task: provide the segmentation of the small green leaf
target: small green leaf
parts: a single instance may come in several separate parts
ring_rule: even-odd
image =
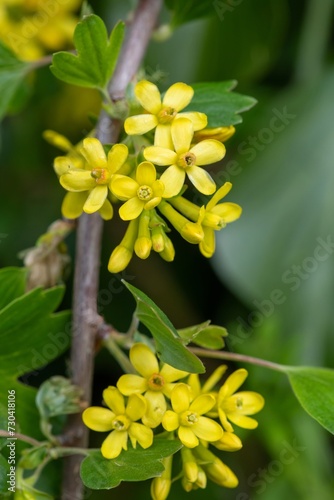
[[[239,113],[246,111],[253,107],[257,102],[254,98],[233,92],[232,91],[238,83],[234,80],[222,82],[196,83],[192,85],[195,92],[192,101],[184,111],[197,111],[205,113],[208,118],[208,127],[216,127],[234,125],[243,121]]]
[[[228,335],[227,330],[223,327],[215,325],[210,325],[210,320],[201,324],[179,330],[178,331],[179,334],[185,342],[187,344],[191,342],[200,346],[204,348],[211,349],[219,349],[223,348],[225,344],[223,338]]]
[[[19,60],[15,55],[4,43],[0,41],[0,119],[2,119],[8,110],[14,96],[27,72],[31,69],[31,64]]]
[[[310,367],[289,367],[282,367],[288,377],[293,390],[301,405],[307,413],[321,424],[325,428],[334,435],[334,370],[324,368]]]
[[[52,64],[50,68],[53,74],[59,79],[71,84],[86,87],[105,89],[108,82],[112,75],[116,65],[119,53],[121,48],[124,35],[124,23],[120,22],[114,27],[109,39],[106,27],[102,19],[94,14],[85,17],[77,26],[74,33],[74,42],[77,52],[77,56],[68,52],[59,52],[54,54]]]
[[[166,5],[168,9],[172,11],[172,15],[171,24],[173,28],[193,20],[205,17],[216,14],[214,7],[214,2],[211,0],[201,0],[200,2],[197,0],[165,0]]]
[[[158,476],[163,472],[164,468],[161,462],[162,459],[176,453],[183,445],[177,440],[168,440],[157,437],[151,447],[145,450],[138,446],[136,449],[130,448],[126,451],[122,451],[118,458],[109,460],[104,458],[99,450],[92,450],[87,457],[83,460],[80,472],[84,485],[92,489],[108,489],[116,487],[123,481],[141,481]]]
[[[135,298],[137,305],[136,314],[139,320],[148,328],[155,340],[157,351],[162,361],[169,364],[174,367],[192,373],[204,373],[205,369],[201,361],[182,344],[182,340],[175,328],[168,318],[153,301],[137,288],[122,280],[125,285]]]

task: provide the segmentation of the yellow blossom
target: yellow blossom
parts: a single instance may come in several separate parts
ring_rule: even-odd
[[[128,148],[123,144],[115,144],[110,150],[107,157],[101,142],[95,138],[86,138],[83,142],[83,146],[81,152],[87,163],[87,168],[76,168],[72,163],[70,158],[65,157],[64,163],[68,163],[68,170],[60,176],[60,184],[67,190],[75,193],[86,192],[86,199],[83,206],[83,211],[87,213],[93,213],[101,209],[107,198],[111,180],[113,175],[123,166],[128,156]]]
[[[111,431],[107,438],[102,442],[101,452],[104,457],[108,459],[116,458],[121,453],[122,449],[127,450],[128,442],[129,437],[133,447],[136,448],[137,442],[145,449],[151,446],[153,442],[153,430],[136,421],[142,418],[146,411],[147,404],[145,398],[137,393],[131,395],[126,406],[123,396],[116,387],[110,386],[103,391],[103,398],[108,408],[96,407],[90,407],[85,410],[82,417],[86,426],[93,430],[100,432]]]
[[[223,142],[227,141],[235,132],[235,126],[230,126],[211,128],[208,127],[195,133],[194,136],[194,141],[199,142],[205,139],[214,139]]]
[[[189,86],[183,83],[175,83],[167,90],[162,100],[158,88],[152,83],[144,80],[137,83],[134,90],[137,99],[145,111],[145,114],[141,114],[127,118],[124,124],[125,131],[129,135],[141,135],[146,133],[155,128],[155,135],[154,144],[161,147],[172,148],[171,135],[171,125],[175,119],[181,116],[188,118],[192,122],[194,130],[199,130],[205,127],[207,123],[207,118],[205,114],[197,112],[178,113],[190,103],[194,93],[193,89]]]
[[[209,394],[203,394],[191,401],[191,392],[189,387],[185,384],[179,382],[174,388],[171,394],[171,402],[173,410],[167,410],[162,420],[163,427],[169,432],[177,430],[179,438],[183,445],[189,448],[196,448],[199,444],[199,439],[210,442],[219,440],[223,434],[223,429],[218,423],[207,417],[203,416],[211,410],[216,402],[215,398]]]
[[[117,386],[121,393],[125,395],[136,393],[140,394],[144,393],[148,405],[147,411],[142,420],[147,425],[151,427],[155,427],[160,424],[167,407],[166,403],[165,396],[169,397],[174,386],[174,382],[185,377],[188,373],[177,369],[167,364],[163,364],[160,369],[158,360],[149,347],[142,343],[135,343],[130,350],[130,360],[135,369],[140,375],[130,374],[122,375],[118,381]]]
[[[229,432],[233,432],[233,428],[229,421],[241,427],[248,429],[253,429],[257,427],[258,423],[255,419],[249,417],[248,415],[252,415],[259,412],[264,407],[264,399],[259,393],[248,391],[236,392],[248,376],[248,372],[243,368],[237,370],[229,376],[219,391],[217,400],[218,412],[220,420],[225,430]]]
[[[228,194],[232,187],[231,182],[227,182],[222,186],[221,186],[206,205],[204,215],[201,220],[201,223],[203,231],[203,237],[199,244],[199,248],[201,252],[205,257],[210,258],[213,254],[215,250],[215,236],[214,231],[218,231],[224,228],[229,223],[236,221],[241,215],[242,209],[238,204],[229,202],[217,203]],[[169,200],[170,203],[192,221],[197,221],[199,217],[200,211],[204,207],[199,207],[181,196]]]
[[[161,180],[156,180],[156,170],[153,164],[149,162],[143,162],[138,165],[136,172],[136,181],[129,176],[118,175],[112,180],[110,188],[113,194],[120,200],[127,200],[119,210],[120,217],[124,220],[131,220],[136,218],[141,214],[143,210],[150,210],[159,204],[164,191],[164,186]]]
[[[109,260],[108,267],[109,272],[114,273],[120,272],[126,268],[132,258],[135,244],[137,238],[138,230],[139,219],[133,219],[130,223],[120,244],[116,246],[111,255]]]
[[[205,140],[191,147],[194,130],[192,122],[186,118],[179,118],[174,120],[171,126],[171,133],[173,144],[173,148],[167,148],[159,146],[153,146],[145,148],[143,157],[159,166],[168,166],[160,178],[165,187],[164,198],[170,198],[179,194],[185,181],[186,175],[197,190],[204,194],[213,194],[216,189],[215,183],[207,171],[200,167],[217,162],[223,158],[226,151],[223,144],[215,140]]]

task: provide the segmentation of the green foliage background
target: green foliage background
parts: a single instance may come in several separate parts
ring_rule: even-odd
[[[311,261],[320,239],[333,238],[333,140],[332,136],[333,38],[326,39],[326,20],[330,34],[328,2],[280,0],[252,0],[236,2],[224,1],[205,2],[207,16],[181,25],[168,42],[151,44],[145,65],[148,74],[158,78],[162,89],[176,81],[193,82],[238,79],[237,91],[255,97],[260,103],[245,116],[234,137],[227,144],[227,157],[213,173],[220,183],[230,179],[234,187],[228,199],[243,205],[244,213],[240,220],[220,233],[216,257],[208,262],[191,246],[173,234],[176,250],[175,263],[168,264],[154,254],[145,262],[135,258],[122,277],[154,299],[178,329],[210,319],[227,327],[231,335],[226,344],[230,350],[262,357],[280,363],[334,367],[333,339],[334,255],[328,250],[326,260]],[[57,82],[46,67],[30,76],[20,91],[20,99],[27,104],[20,113],[11,115],[1,124],[1,161],[0,266],[19,265],[18,252],[32,245],[51,222],[60,216],[60,205],[63,194],[52,168],[52,159],[60,152],[45,143],[41,136],[43,129],[53,128],[76,142],[93,126],[88,116],[98,112],[99,98],[94,90],[83,90]],[[222,490],[212,485],[204,492],[191,492],[191,498],[207,498],[279,500],[286,497],[304,500],[331,500],[333,490],[333,444],[328,433],[302,411],[282,375],[251,366],[247,387],[266,396],[266,407],[259,415],[259,429],[244,434],[244,448],[236,454],[224,454],[223,459],[238,475],[241,483],[237,490]],[[99,306],[102,314],[120,330],[127,329],[135,303],[117,278],[106,271],[108,255],[123,235],[124,224],[116,218],[105,226]],[[98,357],[95,393],[96,405],[100,403],[102,390],[121,373],[117,366],[110,368],[110,356],[103,352]],[[114,0],[110,2],[92,1],[92,6],[111,26],[128,12],[133,2]],[[134,484],[128,483],[113,491],[113,498],[148,498],[149,483]],[[33,385],[64,368],[62,363],[30,379]],[[273,117],[284,114],[284,108],[290,116],[279,131],[272,128]],[[183,500],[189,496],[177,485],[173,486],[172,498]],[[111,492],[92,492],[90,499],[111,498]],[[71,291],[69,284],[63,306],[69,308]],[[297,276],[294,266],[301,266],[305,277]],[[69,251],[74,255],[74,240],[69,238]],[[100,436],[93,436],[93,445],[98,447]],[[210,361],[207,366],[210,371],[218,364]],[[281,458],[288,455],[290,449],[289,464]],[[308,10],[314,9],[312,16],[306,17]],[[222,5],[228,6],[222,15]]]

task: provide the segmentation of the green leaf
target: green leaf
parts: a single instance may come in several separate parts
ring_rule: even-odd
[[[102,19],[94,14],[85,17],[77,26],[74,33],[74,42],[77,52],[77,56],[68,52],[59,52],[54,55],[50,69],[57,78],[71,84],[86,87],[105,89],[108,82],[114,71],[122,44],[124,33],[124,23],[120,22],[114,27],[109,39],[106,27]]]
[[[7,284],[7,288],[12,291],[7,295],[7,300],[12,299],[7,305],[0,310],[0,339],[1,343],[0,360],[0,404],[7,407],[8,391],[14,390],[16,403],[15,411],[16,421],[16,430],[20,430],[22,433],[40,438],[41,434],[36,423],[39,419],[38,413],[35,403],[36,389],[28,386],[16,379],[21,376],[25,380],[24,374],[29,373],[29,379],[34,376],[36,370],[49,363],[65,351],[69,346],[69,336],[70,314],[66,312],[52,313],[58,306],[63,296],[64,290],[62,286],[47,290],[35,289],[23,295],[22,275],[19,270],[1,270],[0,290],[3,282]]]
[[[9,480],[9,476],[6,475],[9,473],[10,467],[6,458],[1,454],[0,455],[0,490],[1,498],[6,498],[5,494],[9,495],[8,488],[10,485],[6,482]]]
[[[205,113],[208,118],[208,127],[216,127],[233,125],[243,122],[239,113],[246,111],[253,107],[258,102],[254,98],[230,91],[236,87],[237,83],[234,79],[230,81],[218,82],[199,83],[191,84],[195,92],[191,102],[184,111],[197,111]]]
[[[200,2],[197,0],[165,0],[166,5],[168,9],[172,11],[172,15],[171,24],[173,28],[193,20],[209,16],[210,15],[216,15],[216,12],[214,8],[214,2],[211,0],[201,0]]]
[[[225,343],[222,337],[228,336],[227,330],[223,327],[215,325],[210,325],[210,320],[201,324],[185,328],[177,331],[185,342],[187,344],[191,342],[200,346],[204,348],[211,349],[220,349],[224,347]]]
[[[201,361],[196,356],[183,346],[181,338],[173,325],[168,318],[153,301],[137,288],[122,280],[125,285],[133,295],[137,303],[136,314],[139,320],[148,328],[155,340],[158,354],[162,361],[169,364],[174,367],[192,373],[204,373],[205,369]]]
[[[4,43],[0,41],[0,119],[2,119],[6,113],[14,96],[27,72],[31,69],[31,64],[19,60],[15,55]]]
[[[87,458],[83,460],[80,472],[84,485],[92,489],[109,489],[117,486],[123,481],[141,481],[158,476],[163,472],[164,468],[161,462],[162,459],[176,453],[183,445],[177,440],[168,440],[157,437],[151,447],[145,450],[138,446],[136,449],[130,448],[126,451],[122,451],[118,458],[109,460],[104,458],[99,450],[92,450]]]
[[[24,294],[26,285],[26,276],[27,272],[25,268],[7,267],[0,270],[0,310],[10,303],[10,302]]]
[[[321,424],[326,429],[334,435],[334,370],[324,368],[310,367],[284,367],[284,371],[287,375],[293,390],[301,405],[307,413]]]

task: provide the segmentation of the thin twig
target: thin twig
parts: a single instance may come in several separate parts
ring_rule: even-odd
[[[83,389],[83,400],[90,402],[94,360],[94,346],[98,325],[96,321],[98,317],[97,308],[97,299],[102,229],[102,220],[98,214],[89,215],[83,214],[80,218],[78,228],[76,262],[74,286],[73,335],[71,358],[72,381]],[[115,102],[123,98],[127,87],[137,71],[142,60],[162,6],[162,0],[140,0],[131,25],[126,37],[122,51],[112,80],[109,87],[110,98]],[[81,500],[83,496],[83,487],[79,474],[79,470],[82,457],[77,456],[67,458],[64,471],[62,500]],[[101,142],[117,142],[119,135],[121,123],[111,119],[102,111],[97,125],[96,136]],[[88,430],[82,423],[81,415],[78,414],[69,419],[67,430],[68,436],[74,437],[72,441],[68,443],[70,446],[84,448],[88,446]]]
[[[38,447],[36,446],[41,446],[43,443],[36,440],[35,439],[20,433],[16,432],[12,436],[8,431],[2,430],[0,430],[0,436],[3,437],[7,437],[12,438],[10,439],[16,438],[27,443],[32,445],[33,446]]]

